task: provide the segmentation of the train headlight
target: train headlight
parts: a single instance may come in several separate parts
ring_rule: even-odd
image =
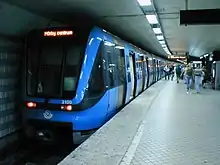
[[[36,107],[36,103],[34,102],[27,102],[26,105],[28,108],[35,108]]]
[[[66,105],[65,108],[65,110],[70,111],[72,110],[72,105]]]

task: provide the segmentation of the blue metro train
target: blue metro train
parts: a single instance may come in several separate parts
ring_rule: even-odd
[[[80,143],[92,133],[99,128],[115,115],[119,110],[151,85],[162,78],[164,76],[163,69],[165,61],[131,44],[126,42],[98,27],[94,27],[90,30],[79,28],[56,28],[32,30],[27,36],[26,45],[26,52],[25,74],[26,80],[25,109],[24,114],[26,121],[26,132],[28,136],[36,136],[41,137],[45,140],[51,139],[54,136],[51,125],[55,125],[60,128],[67,126],[71,128],[71,132],[75,144]]]

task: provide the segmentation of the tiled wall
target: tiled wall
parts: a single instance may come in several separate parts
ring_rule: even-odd
[[[0,37],[0,149],[1,149],[6,146],[9,142],[15,141],[17,137],[16,131],[20,129],[21,125],[21,121],[20,117],[21,115],[21,111],[19,105],[19,104],[21,97],[20,95],[21,91],[20,79],[21,75],[20,66],[20,57],[21,55],[20,50],[18,44],[11,42],[4,38]]]

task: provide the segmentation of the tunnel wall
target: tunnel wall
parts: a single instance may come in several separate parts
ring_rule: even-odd
[[[18,133],[17,133],[21,126],[21,119],[20,117],[21,113],[19,102],[21,97],[19,95],[20,88],[19,86],[21,74],[20,69],[21,44],[13,42],[5,38],[0,36],[0,150],[7,146],[8,144],[13,142],[17,140],[18,136]]]
[[[15,141],[19,139],[21,124],[21,120],[22,102],[18,99],[22,99],[22,90],[21,73],[21,60],[22,60],[21,56],[23,56],[22,49],[23,47],[20,41],[14,41],[18,39],[16,38],[21,38],[27,34],[31,30],[37,28],[44,28],[52,26],[61,26],[61,24],[57,22],[52,20],[35,14],[13,5],[6,3],[8,1],[0,2],[0,19],[2,23],[0,26],[0,151],[4,152],[3,148],[9,148],[8,145]]]

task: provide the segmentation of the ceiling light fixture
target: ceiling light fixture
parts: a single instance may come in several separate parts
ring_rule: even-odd
[[[166,41],[161,40],[163,41],[159,41],[159,42],[161,45],[166,43],[164,42]]]
[[[146,15],[146,17],[149,23],[152,24],[158,24],[158,21],[156,15]]]
[[[158,35],[157,38],[159,40],[164,40],[164,39],[163,35]]]
[[[154,33],[157,34],[161,34],[162,32],[160,28],[153,28]]]
[[[152,0],[137,0],[140,6],[150,6],[152,4],[151,1]]]

